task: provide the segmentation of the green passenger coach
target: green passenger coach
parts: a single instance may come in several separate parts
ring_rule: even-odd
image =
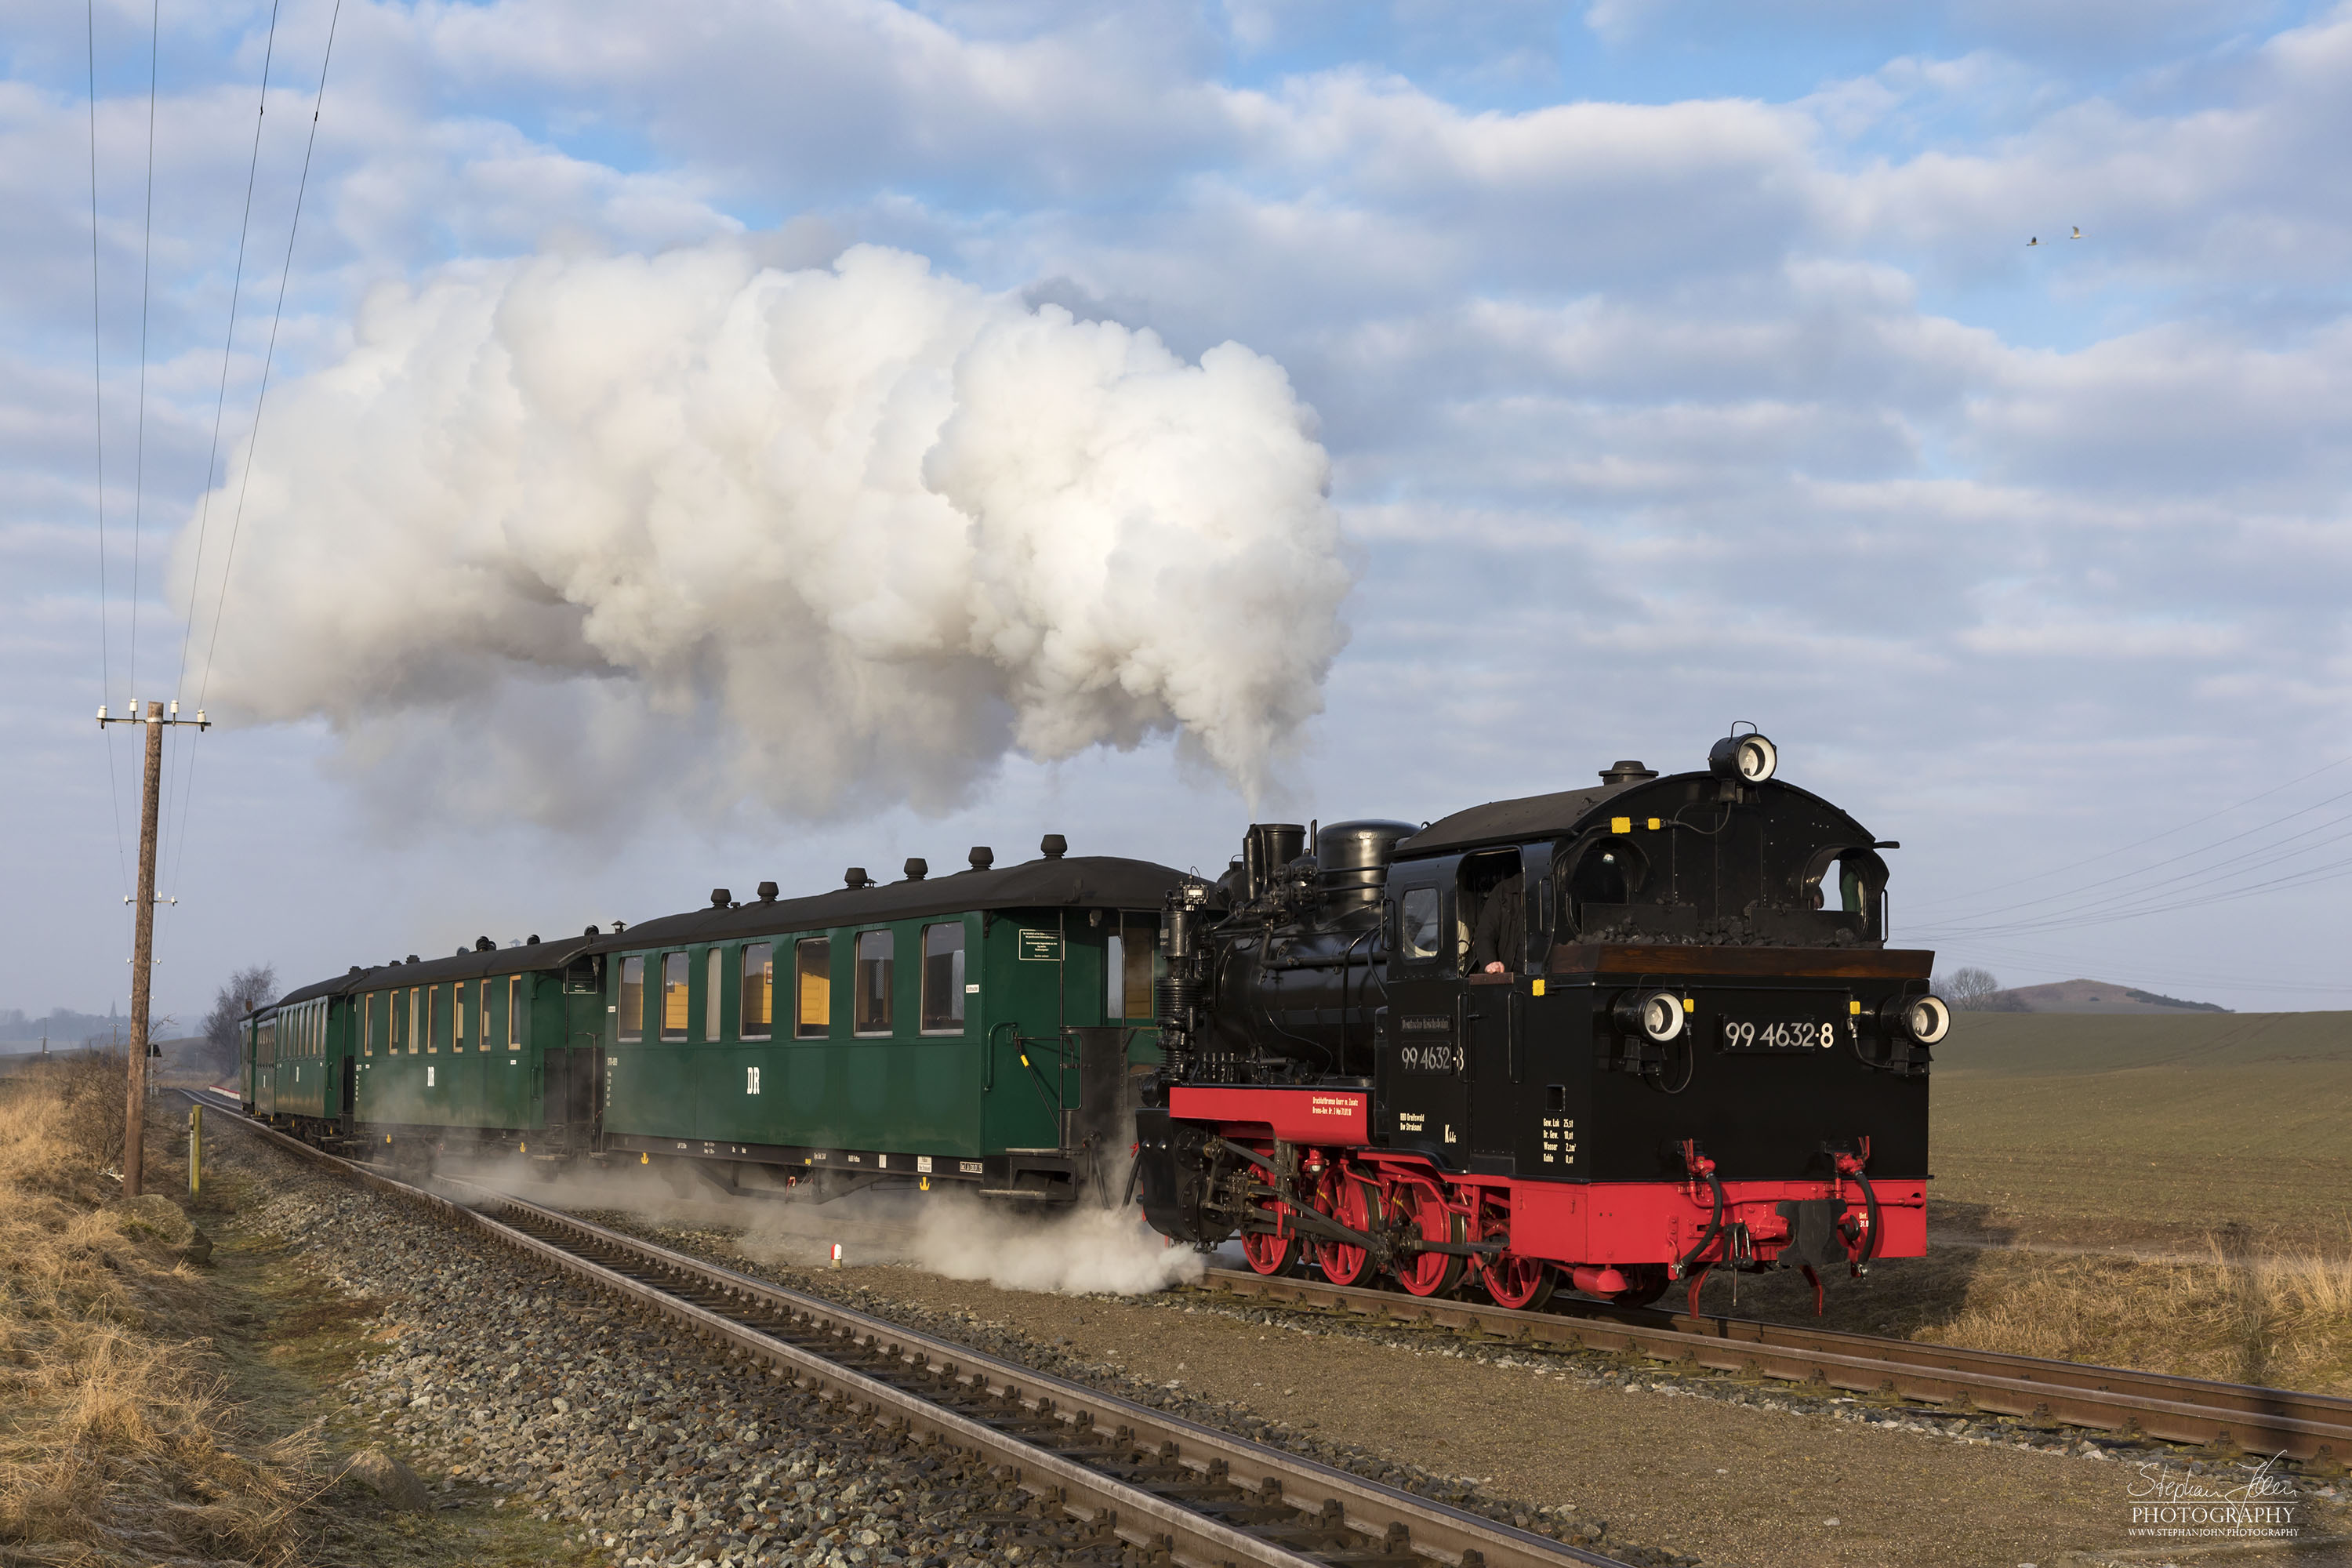
[[[728,1192],[827,1197],[882,1180],[963,1183],[992,1194],[1051,1202],[1120,1195],[1136,1100],[1136,1076],[1159,1061],[1154,1010],[1161,907],[1181,873],[1132,858],[1068,857],[1060,836],[1046,837],[1040,858],[1001,869],[978,847],[968,869],[932,879],[919,859],[887,886],[854,868],[841,889],[783,900],[772,882],[740,905],[719,889],[707,909],[554,942],[498,947],[484,939],[449,957],[362,968],[294,992],[245,1019],[241,1089],[247,1110],[320,1145],[409,1166],[478,1153],[654,1168],[674,1185],[699,1179]]]
[[[765,883],[757,901],[736,904],[719,889],[707,910],[643,923],[593,944],[605,964],[605,1052],[600,1146],[610,1155],[688,1171],[729,1192],[778,1192],[810,1183],[820,1198],[887,1178],[971,1184],[986,1194],[1049,1201],[1118,1196],[1107,1186],[1125,1175],[1136,1069],[1157,1062],[1153,993],[1161,901],[1182,879],[1173,868],[1120,858],[1068,858],[1054,835],[1039,859],[999,869],[986,848],[973,850],[970,869],[931,879],[924,861],[908,860],[906,879],[879,886],[853,868],[840,890],[784,901]]]

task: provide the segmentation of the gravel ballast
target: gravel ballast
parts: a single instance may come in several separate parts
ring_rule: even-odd
[[[348,1294],[384,1302],[379,1337],[390,1342],[345,1384],[353,1412],[439,1489],[490,1488],[501,1505],[577,1525],[582,1556],[634,1568],[815,1568],[1055,1562],[1066,1556],[1008,1468],[905,1436],[564,1279],[480,1237],[464,1236],[396,1200],[276,1155],[286,1168],[268,1195],[247,1207],[245,1224],[285,1238],[297,1261]]]

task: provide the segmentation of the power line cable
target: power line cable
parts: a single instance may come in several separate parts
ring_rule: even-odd
[[[233,512],[231,534],[226,549],[215,614],[197,694],[197,708],[203,709],[215,654],[249,481],[254,456],[258,445],[267,393],[302,211],[339,21],[341,0],[335,0],[323,51],[313,114],[290,224],[285,260],[267,343],[237,500]],[[191,746],[188,772],[183,784],[182,813],[184,824],[193,798],[197,753]]]
[[[209,505],[215,484],[225,412],[226,384],[232,363],[234,337],[241,298],[242,271],[248,243],[269,76],[274,56],[274,36],[279,15],[279,0],[273,0],[265,55],[232,289],[215,409],[200,510],[199,533],[191,581],[190,613],[184,626],[174,691],[184,690],[208,529]],[[205,731],[196,730],[184,748],[179,797],[181,811],[180,829],[174,836],[173,883],[176,889],[184,857],[187,817],[196,745]]]
[[[1958,931],[2031,929],[2047,923],[2062,923],[2074,916],[2095,914],[2148,898],[2158,890],[2213,871],[2210,867],[2195,867],[2158,881],[2123,889],[2022,921],[1980,926],[1968,923],[1990,920],[1994,915],[2044,907],[2073,896],[2063,895],[1947,919],[1959,922],[1935,929]],[[2338,834],[2296,848],[2296,842],[2352,820],[2347,813],[2266,845],[2219,874],[2228,877],[2267,868],[2303,851],[2339,840],[2348,835]],[[2257,833],[2279,826],[2295,816],[2352,795],[2347,791],[2283,817],[2133,872],[2084,886],[2079,892],[2144,876],[2179,861],[2201,857]]]
[[[143,441],[149,344],[155,134],[160,51],[160,0],[154,0],[151,11],[151,76],[141,303],[140,367],[134,446],[134,517],[131,533],[132,568],[128,607],[130,621],[129,679],[135,700],[139,593],[143,510]]]
[[[106,474],[103,453],[102,320],[100,266],[100,222],[97,141],[98,93],[95,67],[94,0],[86,0],[86,21],[89,95],[89,105],[91,263],[93,317],[93,421],[96,469],[96,500],[101,657],[101,707],[110,699],[110,616],[106,535]],[[130,878],[121,817],[121,789],[111,733],[101,726],[101,742],[106,752],[110,781],[110,805],[117,846],[119,881],[128,888]]]
[[[257,449],[267,391],[274,360],[274,345],[279,329],[303,202],[305,197],[341,1],[335,0],[322,60],[320,83],[314,101],[314,113],[302,165],[281,279],[263,363],[253,427],[248,437],[247,458],[242,472],[237,503],[233,513],[231,535],[226,552],[214,625],[207,645],[206,660],[199,688],[199,707],[206,692],[225,610],[226,594],[233,566],[255,453]]]
[[[1965,901],[1984,893],[2001,891],[2046,879],[2116,856],[2226,816],[2351,762],[2352,754],[2326,763],[2301,775],[2220,809],[2123,846],[2011,881],[1925,900],[1922,909]]]

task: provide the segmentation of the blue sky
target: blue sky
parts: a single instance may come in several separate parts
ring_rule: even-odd
[[[1616,756],[1686,767],[1737,718],[1780,742],[1787,773],[1901,841],[1896,932],[2020,984],[2085,973],[2247,1007],[2347,1005],[2333,821],[2347,742],[2347,485],[2352,485],[2352,6],[2101,3],[1414,5],[714,4],[688,12],[604,3],[343,4],[272,373],[271,409],[299,410],[362,338],[366,311],[525,261],[725,250],[787,268],[829,268],[854,244],[912,253],[942,279],[1158,336],[1187,361],[1233,341],[1280,366],[1315,421],[1349,571],[1342,652],[1309,671],[1267,812],[1426,818],[1478,800],[1580,784]],[[671,787],[727,734],[724,715],[617,764],[599,809],[567,823],[528,799],[539,773],[451,739],[451,720],[524,726],[537,685],[485,665],[498,689],[421,698],[361,659],[335,695],[276,715],[238,701],[173,773],[160,998],[186,1015],[228,965],[269,958],[290,981],[362,962],[691,906],[713,885],[828,885],[845,866],[1024,852],[1046,830],[1089,848],[1215,867],[1250,815],[1241,793],[1171,744],[982,747],[944,795],[898,779],[844,803]],[[89,723],[101,698],[89,71],[84,13],[9,3],[1,11],[0,709],[9,726],[0,1006],[103,1008],[127,991],[124,863],[136,752]],[[245,450],[332,0],[255,5],[163,5],[152,249],[146,241],[148,9],[97,7],[97,292],[112,702],[124,700],[135,621],[141,697],[170,693],[185,623],[166,568],[206,485]],[[281,507],[215,604],[237,637],[303,594]],[[270,80],[217,454],[211,440],[265,46]],[[370,454],[273,451],[262,416],[263,478],[330,459],[364,489]]]

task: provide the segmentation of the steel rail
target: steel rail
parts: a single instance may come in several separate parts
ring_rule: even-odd
[[[2168,1442],[2280,1455],[2330,1472],[2352,1455],[2352,1399],[1728,1318],[1699,1317],[1572,1302],[1549,1310],[1528,1310],[1230,1269],[1211,1269],[1202,1285],[1214,1292],[1405,1326],[1418,1324],[1555,1348],[1633,1353],[1671,1364],[1902,1398],[1953,1414],[2010,1416],[2032,1424],[2076,1426]]]
[[[234,1124],[299,1156],[535,1258],[621,1299],[678,1321],[727,1352],[767,1363],[780,1376],[931,1437],[1005,1462],[1055,1524],[1082,1532],[1073,1545],[1125,1542],[1196,1568],[1262,1563],[1271,1568],[1430,1568],[1627,1567],[1620,1560],[1566,1544],[946,1341],[469,1183],[441,1182],[471,1195],[464,1204],[320,1150],[244,1114],[235,1101],[208,1091],[180,1091],[236,1113]]]

